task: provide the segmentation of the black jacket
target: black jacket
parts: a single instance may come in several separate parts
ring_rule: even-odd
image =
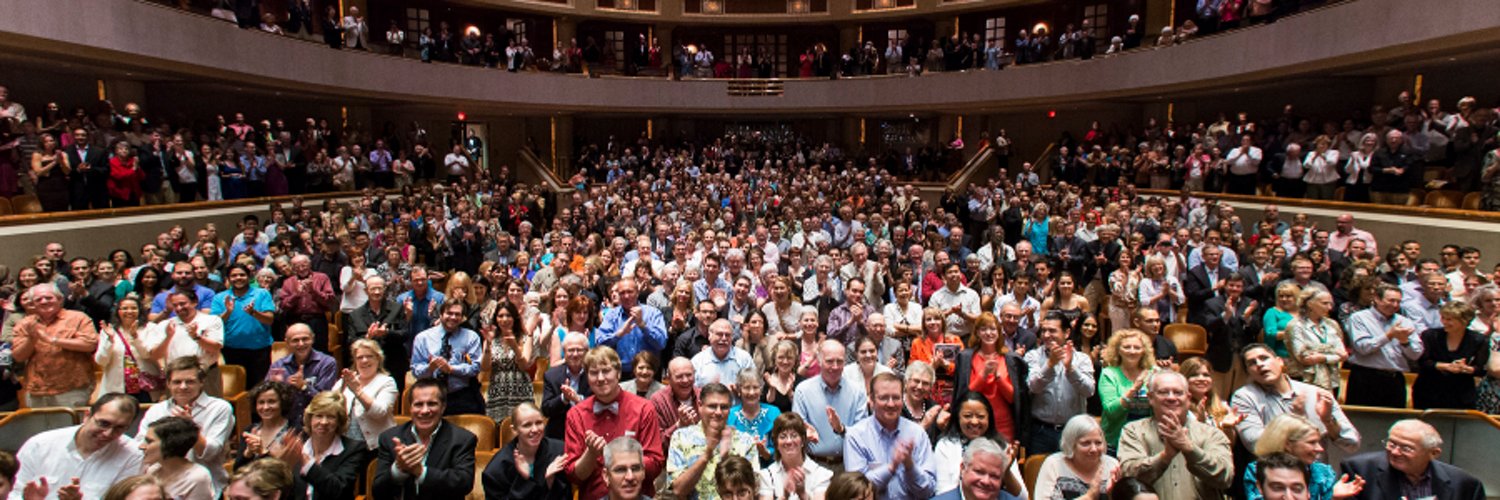
[[[447,422],[441,422],[432,438],[425,464],[426,470],[418,496],[417,478],[411,476],[399,481],[391,472],[395,457],[394,440],[399,439],[406,444],[418,442],[413,421],[388,430],[380,435],[374,481],[371,493],[376,500],[457,499],[466,497],[473,488],[473,480],[475,476],[475,450],[477,442],[475,435],[460,427]]]
[[[558,439],[544,438],[533,457],[532,472],[529,478],[524,478],[517,472],[514,454],[516,447],[516,440],[509,441],[494,457],[483,472],[482,483],[486,500],[567,500],[572,498],[571,489],[564,474],[560,473],[555,476],[550,488],[545,479],[545,471],[555,459],[564,455],[564,442]]]
[[[1214,289],[1215,283],[1209,281],[1206,263],[1194,267],[1185,274],[1182,285],[1188,312],[1188,318],[1196,317],[1202,309],[1205,302],[1216,295]],[[1220,264],[1216,274],[1217,280],[1225,280],[1233,274],[1229,268]]]
[[[1366,482],[1361,493],[1352,498],[1362,500],[1381,500],[1402,498],[1401,484],[1403,473],[1391,468],[1383,450],[1358,455],[1344,459],[1340,466],[1341,474],[1363,477]],[[1466,472],[1452,465],[1434,460],[1429,463],[1431,478],[1432,493],[1437,500],[1480,500],[1486,498],[1485,488],[1481,482]]]
[[[542,408],[543,415],[547,418],[546,434],[548,438],[560,440],[564,438],[566,417],[568,411],[573,405],[562,396],[561,387],[566,384],[566,364],[549,368],[543,375],[544,382]],[[578,396],[586,399],[593,394],[585,376],[581,376],[577,389]]]
[[[371,458],[371,454],[364,441],[341,436],[340,440],[344,449],[341,453],[326,458],[320,463],[312,466],[306,474],[295,474],[293,499],[307,499],[307,488],[311,486],[314,498],[327,499],[354,500],[356,487]]]
[[[1260,303],[1252,314],[1246,315],[1246,311],[1253,298],[1243,294],[1234,307],[1233,313],[1226,318],[1226,297],[1220,296],[1208,299],[1201,308],[1198,315],[1190,316],[1192,322],[1205,328],[1208,334],[1206,357],[1214,370],[1222,373],[1230,371],[1240,348],[1254,342],[1260,331],[1260,319],[1264,310],[1264,303]]]
[[[407,329],[409,322],[403,315],[403,309],[390,297],[386,297],[383,301],[380,313],[376,313],[368,302],[344,316],[343,332],[352,340],[364,338],[372,325],[379,322],[387,326],[387,332],[385,336],[377,340],[383,351],[387,370],[397,374],[405,373],[409,366],[407,362],[409,356],[406,350]]]
[[[1018,436],[1029,427],[1029,396],[1027,386],[1028,367],[1022,357],[1014,352],[1004,355],[1011,382],[1014,388],[1013,398],[1010,409],[1013,427],[1007,435]],[[974,348],[967,348],[960,353],[955,369],[955,383],[952,401],[961,401],[969,391],[970,376],[973,366]]]

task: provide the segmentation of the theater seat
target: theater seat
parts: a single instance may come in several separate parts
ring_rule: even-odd
[[[484,500],[486,497],[483,487],[483,472],[496,453],[495,449],[487,451],[476,451],[475,456],[475,470],[473,487],[470,493],[466,496],[466,500]]]
[[[497,448],[505,446],[505,444],[511,441],[516,435],[513,423],[512,417],[504,418],[497,427],[498,433]]]
[[[225,398],[228,398],[246,391],[247,377],[246,371],[244,367],[236,365],[220,365],[220,370],[222,382],[222,393]]]
[[[51,430],[76,425],[80,422],[80,415],[73,408],[52,407],[50,408],[29,408],[19,410],[4,419],[0,419],[0,450],[13,453],[17,452],[24,442],[34,435]]]
[[[1179,358],[1183,359],[1206,354],[1207,342],[1207,333],[1202,326],[1189,323],[1173,323],[1165,326],[1164,335],[1177,347]]]
[[[1464,194],[1460,191],[1444,190],[1429,191],[1425,196],[1423,204],[1433,208],[1441,208],[1456,209],[1462,207]]]
[[[14,213],[21,215],[40,213],[44,211],[37,197],[33,195],[22,194],[14,197],[10,200]]]
[[[443,418],[449,423],[473,433],[477,439],[476,451],[491,451],[496,449],[496,426],[494,421],[485,415],[451,415]]]
[[[1035,492],[1035,485],[1042,467],[1045,461],[1050,455],[1036,454],[1027,458],[1023,467],[1023,480],[1028,492]]]
[[[11,202],[9,198],[0,197],[0,216],[6,215],[10,215],[14,213],[14,209]]]
[[[274,341],[271,347],[271,359],[273,362],[281,359],[290,354],[290,347],[283,341]]]
[[[1463,199],[1461,208],[1465,210],[1479,210],[1482,199],[1482,193],[1478,192],[1472,192],[1465,195]]]

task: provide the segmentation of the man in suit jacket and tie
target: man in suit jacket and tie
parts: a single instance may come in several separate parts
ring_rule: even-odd
[[[1245,296],[1263,303],[1274,303],[1274,288],[1281,279],[1281,271],[1270,264],[1270,250],[1265,245],[1257,245],[1251,252],[1251,261],[1238,269],[1238,274],[1244,277]]]
[[[588,340],[582,333],[570,333],[562,341],[564,364],[548,369],[544,374],[544,393],[542,403],[542,412],[547,419],[545,435],[549,438],[562,440],[565,436],[565,424],[568,411],[576,404],[593,395],[587,380],[583,360],[588,351]]]
[[[475,474],[475,450],[477,442],[475,435],[442,419],[447,399],[444,385],[435,379],[423,378],[412,384],[411,421],[388,430],[380,435],[372,495],[377,500],[415,500],[419,498],[463,498],[472,491]]]
[[[1008,476],[1012,462],[1010,452],[994,441],[981,437],[972,441],[965,450],[960,470],[960,485],[956,488],[938,494],[933,500],[995,499],[1002,500],[1019,500],[1018,497],[1004,490],[1003,479]]]
[[[1384,452],[1369,452],[1344,459],[1340,466],[1342,474],[1361,477],[1365,480],[1364,489],[1353,498],[1364,500],[1408,498],[1432,498],[1438,500],[1478,500],[1486,498],[1485,488],[1480,481],[1460,468],[1435,460],[1441,453],[1442,440],[1434,427],[1420,420],[1409,419],[1396,422],[1389,431]]]
[[[102,148],[91,146],[89,132],[81,127],[73,130],[74,144],[66,150],[67,160],[74,170],[69,178],[70,206],[72,210],[85,210],[91,208],[108,208],[109,204],[106,188],[109,172],[107,162],[108,153]]]
[[[1202,248],[1203,262],[1189,270],[1183,280],[1183,289],[1185,294],[1189,318],[1197,317],[1201,312],[1206,301],[1220,294],[1228,277],[1233,274],[1230,269],[1222,264],[1222,248],[1210,245]]]
[[[1246,278],[1242,275],[1231,275],[1224,279],[1223,293],[1206,301],[1197,316],[1190,316],[1190,321],[1203,327],[1208,332],[1206,357],[1213,369],[1216,388],[1229,395],[1245,381],[1246,375],[1243,365],[1234,361],[1241,347],[1254,342],[1260,329],[1260,317],[1264,310],[1256,300],[1246,294]]]

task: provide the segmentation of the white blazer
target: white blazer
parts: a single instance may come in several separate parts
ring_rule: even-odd
[[[377,374],[362,390],[363,394],[371,395],[372,403],[367,409],[355,398],[355,394],[346,388],[341,378],[332,389],[343,395],[351,422],[358,421],[365,442],[370,449],[376,449],[380,433],[397,425],[393,417],[397,408],[399,395],[394,379],[386,374]]]

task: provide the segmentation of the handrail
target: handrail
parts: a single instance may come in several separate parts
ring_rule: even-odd
[[[949,189],[958,189],[967,182],[970,177],[987,163],[994,153],[994,148],[985,146],[967,161],[964,166],[957,171],[953,173],[943,185]]]
[[[1473,410],[1441,409],[1431,409],[1420,412],[1423,419],[1432,416],[1448,417],[1469,420],[1475,420],[1486,423],[1500,431],[1500,420],[1496,416]]]
[[[204,201],[158,205],[148,205],[120,208],[83,210],[62,212],[46,212],[27,214],[16,214],[0,216],[0,227],[25,225],[52,222],[60,222],[89,219],[159,214],[166,212],[226,208],[245,206],[277,204],[288,204],[299,197],[305,201],[344,198],[361,194],[352,191],[266,197],[246,198],[234,200]]]
[[[1308,208],[1379,213],[1398,215],[1433,217],[1488,222],[1500,222],[1500,212],[1496,212],[1415,206],[1387,205],[1380,204],[1278,197],[1274,196],[1248,195],[1212,192],[1195,191],[1190,193],[1196,197],[1210,197],[1225,201],[1259,204],[1273,204],[1283,206],[1297,206]],[[1181,191],[1141,188],[1136,191],[1145,195],[1169,197],[1181,196]]]
[[[567,184],[567,182],[560,178],[553,169],[547,167],[545,163],[531,150],[523,147],[519,151],[520,163],[528,166],[538,174],[542,181],[550,189],[558,193],[567,193],[573,191],[573,187]]]
[[[1052,142],[1047,145],[1039,156],[1032,162],[1033,166],[1033,172],[1040,172],[1044,171],[1043,167],[1048,165],[1046,163],[1051,156],[1051,152],[1056,148],[1056,143]],[[1049,178],[1048,183],[1050,184],[1054,183]]]

